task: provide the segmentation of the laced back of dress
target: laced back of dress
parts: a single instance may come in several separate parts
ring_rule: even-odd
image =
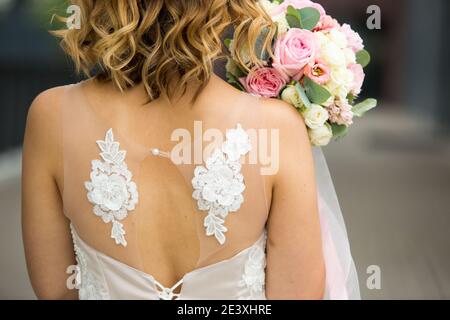
[[[255,243],[264,231],[270,200],[270,191],[266,189],[266,182],[261,175],[261,166],[255,157],[257,146],[256,135],[249,133],[249,143],[245,130],[257,130],[265,127],[258,118],[259,98],[239,92],[223,101],[211,101],[210,106],[191,107],[188,117],[180,117],[166,110],[172,106],[154,103],[132,109],[116,105],[106,97],[103,103],[94,102],[90,99],[85,82],[67,87],[63,108],[64,148],[64,189],[63,194],[64,210],[80,238],[97,250],[123,263],[153,276],[169,287],[190,271],[227,259]],[[181,141],[170,141],[177,136]],[[184,157],[184,163],[180,163],[180,156]]]

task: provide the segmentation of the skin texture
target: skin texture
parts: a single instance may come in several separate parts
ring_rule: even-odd
[[[265,187],[271,197],[270,210],[267,222],[268,233],[266,283],[266,295],[268,299],[321,299],[323,295],[325,274],[322,254],[314,170],[311,149],[306,129],[301,116],[292,107],[281,101],[272,99],[264,99],[260,111],[269,128],[280,129],[280,168],[277,174],[266,178]],[[73,249],[68,220],[63,213],[61,196],[63,183],[63,171],[60,111],[62,88],[55,88],[44,92],[35,99],[29,112],[24,145],[23,162],[23,192],[22,203],[23,235],[28,268],[31,281],[38,299],[77,299],[76,290],[68,290],[66,284],[67,279],[66,268],[76,263]],[[192,269],[193,261],[183,261],[180,257],[191,257],[183,249],[172,248],[171,258],[158,259],[159,263],[155,268],[167,284],[172,283],[188,269]],[[201,95],[198,104],[208,101],[225,101],[239,95],[238,91],[214,75]],[[142,87],[138,86],[118,96],[133,114],[133,105],[146,98],[145,91]],[[90,90],[100,98],[108,96],[114,102],[113,96],[119,94],[110,86],[97,87],[93,83]],[[170,243],[170,232],[160,233],[159,243]],[[180,108],[177,113],[181,119],[185,116],[189,118],[188,109]],[[183,101],[190,101],[189,90],[187,95],[180,97],[179,104],[184,105]],[[167,257],[163,246],[161,252],[155,251],[155,256]],[[170,274],[173,270],[183,270],[178,274]]]
[[[69,222],[63,214],[60,192],[62,183],[62,164],[60,140],[59,100],[62,89],[56,88],[47,91],[39,95],[34,101],[29,111],[23,151],[22,186],[22,221],[23,237],[29,275],[37,297],[43,299],[76,299],[76,291],[68,290],[66,286],[67,275],[66,270],[67,266],[76,264],[73,250],[73,246],[69,229]]]

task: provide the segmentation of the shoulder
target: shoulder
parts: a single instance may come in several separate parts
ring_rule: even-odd
[[[37,95],[33,101],[28,111],[25,134],[24,144],[24,148],[26,151],[34,153],[33,149],[39,154],[45,153],[47,157],[58,156],[59,145],[61,142],[61,105],[64,101],[64,97],[69,86],[61,86],[46,90]]]
[[[305,124],[301,115],[296,108],[289,104],[284,101],[278,99],[272,98],[260,98],[261,104],[261,111],[264,115],[268,122],[280,126],[288,126],[292,125],[301,127],[305,129]]]
[[[51,88],[42,92],[35,97],[28,111],[27,123],[27,127],[43,126],[47,126],[56,125],[57,120],[60,114],[60,107],[66,93],[66,91],[71,86],[61,86],[57,87]]]
[[[295,107],[281,100],[275,99],[262,99],[260,104],[266,127],[270,130],[274,130],[278,131],[278,142],[277,146],[279,153],[279,157],[280,165],[289,168],[294,164],[305,161],[305,157],[309,157],[311,153],[312,147],[306,125],[302,116]]]

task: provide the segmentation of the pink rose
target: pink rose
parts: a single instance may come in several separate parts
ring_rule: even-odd
[[[365,74],[363,68],[360,64],[352,64],[347,68],[353,73],[354,77],[353,85],[352,86],[351,90],[350,90],[352,94],[356,96],[360,94],[364,82],[365,76]]]
[[[331,78],[330,71],[329,67],[322,61],[318,59],[314,64],[305,66],[304,71],[305,76],[306,76],[311,79],[317,83],[322,85],[328,82]]]
[[[256,69],[249,73],[247,77],[240,78],[239,80],[244,87],[247,92],[253,94],[268,98],[277,97],[282,89],[286,86],[288,79],[284,75],[280,73],[274,68],[265,67],[263,68]]]
[[[355,53],[360,51],[364,49],[363,41],[359,34],[352,30],[350,25],[346,24],[343,24],[340,29],[341,32],[345,34],[348,42],[348,45]]]
[[[299,80],[303,74],[303,69],[306,65],[314,62],[318,47],[315,36],[314,36],[313,32],[306,30],[293,28],[289,30],[289,31],[276,41],[275,45],[274,54],[273,67],[286,76],[291,77],[295,80]]]
[[[302,9],[307,7],[311,7],[317,9],[322,17],[327,14],[324,8],[319,4],[313,2],[309,0],[285,0],[284,2],[276,7],[270,12],[271,16],[276,16],[283,13],[286,13],[288,6],[292,6],[297,9]]]
[[[353,124],[353,119],[354,115],[352,111],[352,107],[348,102],[346,98],[340,98],[335,101],[335,103],[331,107],[327,108],[329,113],[329,119],[331,123],[335,123],[339,125],[346,125],[347,127]]]
[[[337,20],[328,15],[323,15],[320,20],[316,27],[312,30],[315,31],[328,31],[332,29],[338,29],[341,27],[340,26]]]

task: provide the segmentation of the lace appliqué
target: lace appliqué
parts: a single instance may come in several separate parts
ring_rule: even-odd
[[[244,267],[244,272],[241,280],[239,286],[244,289],[240,293],[239,300],[258,300],[265,296],[265,275],[266,259],[265,246],[266,234],[264,237],[264,246],[256,246],[251,249]]]
[[[206,165],[196,167],[192,181],[192,185],[194,189],[192,197],[197,201],[198,209],[204,211],[208,211],[208,215],[204,218],[204,224],[207,236],[214,236],[222,246],[226,240],[224,233],[228,231],[224,224],[226,218],[230,212],[235,212],[239,210],[244,200],[242,193],[245,189],[244,178],[241,172],[241,167],[240,158],[248,153],[251,149],[251,143],[248,135],[239,124],[236,129],[227,130],[226,136],[226,140],[220,149],[216,149],[213,153],[211,157],[206,160]]]
[[[102,284],[89,272],[85,254],[77,244],[75,236],[71,225],[72,236],[76,258],[77,264],[76,269],[75,288],[78,289],[79,297],[80,300],[108,300],[109,296],[106,290]]]
[[[120,144],[114,141],[113,130],[109,129],[106,134],[105,141],[99,140],[97,144],[101,151],[100,155],[103,161],[97,160],[92,160],[92,170],[90,175],[91,181],[85,182],[85,186],[88,191],[87,197],[90,203],[94,205],[93,211],[95,215],[101,217],[105,223],[112,223],[111,237],[115,240],[116,244],[126,247],[127,243],[125,236],[126,233],[121,222],[128,216],[129,211],[134,210],[138,200],[137,186],[132,180],[132,174],[128,169],[124,161],[126,156],[126,151],[120,150]]]

